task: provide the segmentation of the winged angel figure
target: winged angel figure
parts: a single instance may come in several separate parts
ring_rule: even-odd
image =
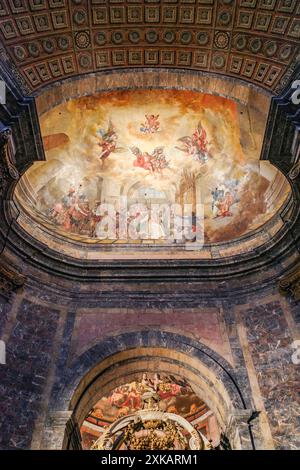
[[[108,128],[109,129],[105,130],[103,128],[99,128],[97,132],[97,136],[100,140],[99,144],[97,144],[101,147],[101,151],[100,158],[103,161],[107,159],[110,155],[111,153],[124,151],[124,149],[120,147],[117,147],[118,136],[114,127],[110,119],[109,121]]]
[[[154,173],[156,172],[161,173],[161,171],[169,166],[169,162],[167,161],[165,156],[163,147],[156,147],[151,155],[147,152],[143,152],[137,147],[131,147],[131,151],[136,158],[136,159],[133,163],[135,167],[139,167]]]
[[[158,132],[160,129],[159,115],[149,115],[145,114],[146,122],[142,123],[140,129],[140,131],[146,134],[152,134]]]
[[[188,156],[191,156],[193,160],[197,161],[201,163],[206,163],[210,156],[208,148],[209,144],[207,138],[207,134],[204,128],[202,126],[200,121],[197,128],[194,133],[190,136],[186,136],[177,140],[183,143],[185,147],[175,147],[179,150],[183,152]]]

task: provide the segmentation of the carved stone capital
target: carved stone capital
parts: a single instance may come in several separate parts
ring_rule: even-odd
[[[66,427],[67,423],[72,416],[72,411],[57,411],[50,414],[49,415],[47,421],[47,426],[59,427],[61,426]]]
[[[72,411],[55,411],[48,416],[45,428],[43,440],[42,444],[42,448],[47,449],[57,449],[78,450],[82,450],[81,442],[81,438],[79,428],[74,418]]]
[[[0,265],[0,295],[8,299],[11,297],[12,293],[17,291],[24,285],[26,281],[26,277],[17,272],[13,271],[6,267]]]
[[[288,295],[289,294],[293,297],[295,301],[299,301],[300,299],[300,266],[292,272],[280,279],[279,284],[279,288],[280,292],[284,295]]]
[[[229,441],[231,445],[232,449],[237,450],[242,449],[246,449],[253,450],[251,439],[249,431],[249,424],[252,419],[253,415],[253,409],[235,409],[230,416],[226,429],[225,434]]]

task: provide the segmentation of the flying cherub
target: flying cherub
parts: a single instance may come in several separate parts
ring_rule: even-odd
[[[202,163],[206,163],[210,156],[208,148],[209,143],[207,140],[207,134],[204,128],[202,126],[200,121],[197,128],[191,136],[186,136],[177,140],[183,143],[185,147],[175,147],[179,150],[183,152],[188,156],[191,156],[193,159]]]
[[[152,115],[145,114],[146,121],[145,122],[141,124],[140,131],[147,134],[148,133],[153,133],[151,134],[158,132],[160,129],[159,115],[155,115],[151,114]]]
[[[169,162],[167,161],[165,156],[163,147],[156,147],[151,154],[147,152],[143,152],[137,147],[133,147],[129,150],[135,155],[136,159],[133,163],[135,167],[139,167],[149,171],[153,173],[156,172],[160,172],[169,166]]]
[[[103,128],[99,128],[97,132],[98,137],[101,139],[98,145],[100,146],[102,150],[101,152],[100,159],[104,161],[105,160],[109,157],[111,153],[123,151],[123,149],[119,147],[117,147],[117,143],[118,137],[115,129],[110,119],[109,121],[108,128],[106,132]]]

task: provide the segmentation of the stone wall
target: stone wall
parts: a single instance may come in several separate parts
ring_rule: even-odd
[[[260,411],[260,416],[253,429],[255,448],[300,449],[300,437],[297,421],[299,414],[299,366],[292,363],[292,344],[295,339],[300,339],[299,318],[299,306],[278,295],[277,289],[262,290],[245,297],[228,299],[217,298],[217,285],[215,300],[192,295],[193,283],[181,286],[178,295],[178,285],[169,284],[156,289],[154,296],[150,286],[132,285],[124,287],[124,297],[115,298],[110,286],[100,285],[86,286],[83,300],[53,289],[50,281],[48,288],[35,283],[27,286],[7,303],[3,301],[0,305],[0,331],[7,348],[7,365],[0,365],[1,382],[0,449],[15,449],[40,448],[45,423],[49,417],[50,404],[58,384],[70,371],[75,363],[84,355],[88,357],[93,348],[106,344],[108,349],[111,339],[126,333],[131,334],[141,331],[163,331],[182,336],[207,347],[226,363],[232,370],[248,409],[252,408]],[[100,294],[104,291],[106,296]]]
[[[33,429],[41,408],[43,397],[51,363],[53,359],[53,341],[57,326],[59,316],[57,310],[45,308],[24,298],[16,312],[10,311],[16,318],[8,318],[10,329],[6,343],[6,365],[2,365],[0,371],[1,407],[0,420],[1,424],[0,443],[1,448],[14,449],[30,448]]]
[[[8,303],[6,301],[5,303],[0,301],[0,335],[2,335],[2,333],[8,319],[8,314],[10,310],[10,307]]]
[[[299,366],[292,363],[291,356],[292,333],[289,328],[281,303],[277,301],[272,301],[244,311],[243,319],[246,329],[252,357],[261,393],[269,420],[275,447],[279,449],[285,449],[287,444],[286,438],[291,449],[299,449],[299,436],[296,431],[299,423],[299,384]]]

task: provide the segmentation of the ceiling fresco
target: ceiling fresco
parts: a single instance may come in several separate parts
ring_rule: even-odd
[[[139,90],[135,91],[114,91],[68,101],[43,114],[40,119],[47,161],[36,163],[27,171],[16,191],[16,199],[19,205],[40,226],[67,239],[88,243],[175,243],[196,242],[199,232],[206,244],[231,241],[249,233],[266,223],[281,207],[289,194],[289,187],[279,172],[267,162],[259,161],[266,116],[254,105],[244,106],[225,98],[191,91],[169,90]],[[180,233],[178,226],[185,228]]]
[[[140,380],[134,381],[120,386],[116,388],[109,394],[103,397],[95,404],[85,420],[81,428],[82,443],[84,449],[90,449],[93,444],[109,426],[117,420],[126,416],[131,415],[138,411],[153,405],[145,404],[145,397],[154,392],[157,397],[158,403],[158,410],[168,413],[173,413],[183,417],[208,438],[217,441],[219,436],[219,430],[215,417],[204,402],[195,394],[190,385],[186,380],[177,378],[173,376],[168,376],[156,374],[144,373]]]

